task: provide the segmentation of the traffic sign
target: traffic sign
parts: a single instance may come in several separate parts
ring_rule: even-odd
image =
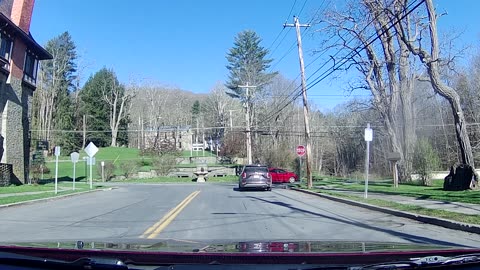
[[[302,145],[298,145],[296,149],[296,153],[299,157],[303,157],[305,155],[306,151],[306,150],[305,146]]]
[[[60,156],[60,146],[55,146],[54,150],[54,154],[56,157]]]
[[[70,154],[72,163],[77,163],[79,159],[79,153],[77,152],[73,152]]]
[[[373,131],[370,127],[370,124],[368,124],[366,129],[365,130],[365,141],[370,142],[373,140]]]
[[[93,142],[90,142],[84,150],[89,157],[93,157],[98,151],[99,150]]]

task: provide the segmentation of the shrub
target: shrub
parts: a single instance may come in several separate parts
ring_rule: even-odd
[[[165,154],[158,156],[153,159],[153,163],[154,169],[160,177],[161,176],[166,176],[171,169],[175,168],[177,156],[179,155],[172,153],[168,154]]]
[[[119,167],[122,174],[125,178],[129,178],[133,176],[137,171],[139,167],[136,161],[130,161],[132,160],[120,163]]]
[[[152,166],[152,161],[150,160],[146,160],[143,158],[139,161],[137,161],[137,165],[140,167],[148,166]]]
[[[108,181],[114,177],[114,175],[115,165],[110,161],[105,161],[104,168],[104,180],[107,181]],[[99,175],[102,175],[102,166],[97,166],[97,168]]]
[[[439,160],[438,154],[427,139],[419,139],[416,144],[413,159],[413,168],[414,172],[420,175],[420,179],[424,186],[428,186],[432,185],[431,176],[432,171],[438,169],[440,162],[440,158]]]

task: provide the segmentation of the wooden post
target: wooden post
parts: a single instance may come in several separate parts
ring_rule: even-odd
[[[300,25],[298,18],[294,16],[294,24],[284,24],[284,27],[295,27],[296,31],[297,39],[298,51],[300,64],[301,76],[302,93],[303,99],[303,106],[305,129],[305,133],[306,153],[305,157],[306,161],[307,187],[311,189],[313,185],[312,181],[311,160],[311,153],[310,127],[309,126],[309,114],[306,90],[306,84],[302,46],[300,27],[309,27],[309,24]]]

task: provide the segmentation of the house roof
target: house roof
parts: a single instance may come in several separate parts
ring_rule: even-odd
[[[6,16],[2,13],[0,13],[0,29],[8,33],[13,36],[21,38],[25,43],[28,49],[34,53],[40,59],[38,60],[43,60],[52,59],[53,57],[51,54],[35,41],[31,34],[25,32],[15,24]]]

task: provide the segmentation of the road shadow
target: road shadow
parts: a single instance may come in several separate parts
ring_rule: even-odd
[[[242,192],[268,192],[264,190],[263,189],[249,188],[245,188],[241,189],[237,187],[233,187],[233,191]]]
[[[334,217],[330,216],[324,214],[303,209],[296,207],[284,202],[278,201],[273,201],[265,199],[252,196],[248,196],[248,198],[275,205],[287,208],[293,211],[300,212],[319,217],[353,226],[385,233],[389,234],[393,236],[398,237],[411,242],[421,244],[431,244],[448,246],[463,247],[469,247],[464,245],[430,238],[396,231],[390,229],[378,227],[361,222],[350,219],[346,219],[338,217]]]
[[[50,178],[48,179],[44,179],[38,180],[37,184],[42,185],[56,182],[54,178]],[[66,177],[61,177],[57,178],[57,181],[60,182],[73,182],[73,178],[64,176]],[[84,176],[79,176],[81,177],[76,177],[75,181],[78,182],[80,182],[86,179],[86,177]]]
[[[247,188],[241,189],[237,187],[239,186],[235,186],[234,188],[233,186],[233,191],[242,192],[246,191],[247,192],[257,191],[256,192],[264,191],[263,189]],[[287,189],[290,187],[286,184],[272,184],[271,188],[272,190],[277,189]]]

